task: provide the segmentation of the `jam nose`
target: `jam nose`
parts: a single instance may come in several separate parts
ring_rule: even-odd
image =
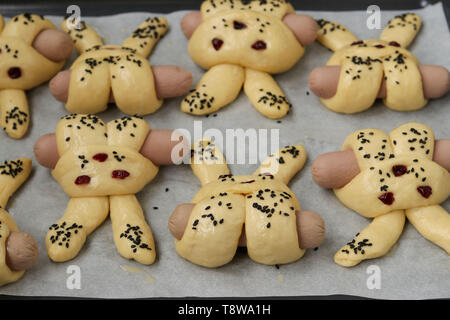
[[[404,165],[396,165],[392,167],[392,170],[393,174],[397,177],[401,176],[407,172],[407,167]]]

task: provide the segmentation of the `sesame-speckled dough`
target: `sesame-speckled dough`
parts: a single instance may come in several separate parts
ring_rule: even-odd
[[[209,114],[227,105],[235,99],[245,80],[244,89],[252,103],[264,116],[271,118],[280,118],[285,116],[290,108],[290,104],[282,91],[270,75],[287,71],[302,57],[305,50],[282,20],[285,15],[294,11],[291,5],[283,0],[261,1],[248,2],[244,1],[218,1],[211,0],[203,2],[201,8],[202,22],[190,39],[188,47],[189,54],[198,65],[205,69],[209,69],[193,91],[182,101],[181,108],[183,112],[199,115]],[[221,66],[220,80],[215,79],[219,74],[216,69]]]
[[[327,66],[342,66],[336,94],[329,99],[321,98],[321,102],[328,108],[336,112],[347,113],[356,113],[370,108],[376,100],[383,78],[386,80],[386,97],[383,102],[389,108],[399,111],[411,111],[423,108],[427,102],[424,96],[421,75],[418,67],[419,62],[406,48],[413,40],[421,26],[421,21],[419,16],[415,14],[406,14],[393,18],[385,28],[379,40],[370,40],[360,41],[346,28],[337,23],[319,19],[318,41],[335,52],[327,63]]]
[[[6,241],[8,238],[10,233],[19,231],[19,230],[12,216],[4,209],[11,195],[24,183],[31,173],[31,159],[23,158],[10,161],[5,161],[0,164],[0,286],[16,281],[24,275],[24,271],[14,271],[10,269],[6,263]]]
[[[404,225],[405,215],[423,236],[443,248],[448,252],[450,248],[450,218],[446,210],[438,205],[447,199],[450,194],[450,175],[448,171],[433,161],[434,141],[434,135],[432,129],[423,124],[410,122],[396,128],[388,135],[381,130],[373,129],[365,129],[356,131],[349,135],[343,144],[343,150],[353,149],[361,171],[355,178],[345,186],[334,191],[339,200],[346,206],[363,216],[375,218],[372,223],[353,240],[337,252],[335,256],[336,263],[345,266],[353,266],[363,260],[384,255],[397,240],[400,235]]]
[[[33,88],[47,81],[63,67],[64,61],[58,62],[54,62],[46,58],[33,48],[32,44],[36,36],[42,31],[46,29],[56,29],[53,23],[39,15],[31,14],[22,14],[14,17],[5,25],[2,17],[0,14],[0,48],[1,52],[0,67],[0,126],[9,136],[15,139],[19,139],[23,137],[28,128],[30,119],[27,101],[25,91]]]
[[[150,65],[146,58],[150,53],[154,46],[167,30],[168,26],[166,18],[149,18],[145,21],[134,31],[132,35],[123,42],[122,46],[114,45],[104,45],[95,30],[82,21],[80,29],[69,30],[65,19],[62,23],[62,28],[72,37],[76,48],[80,55],[71,66],[71,74],[68,99],[66,105],[67,111],[75,113],[96,113],[106,110],[109,99],[110,93],[112,91],[116,105],[123,112],[130,115],[146,115],[154,112],[161,107],[163,100],[157,98],[153,74]]]
[[[287,146],[268,158],[253,175],[234,176],[230,174],[221,151],[210,141],[202,140],[193,145],[192,169],[203,185],[191,202],[196,204],[192,211],[185,231],[181,240],[175,239],[176,250],[184,258],[199,265],[207,267],[219,267],[231,261],[235,254],[244,225],[247,239],[247,250],[251,259],[257,262],[270,265],[294,262],[302,257],[306,250],[299,248],[295,212],[301,209],[298,200],[286,184],[303,166],[306,160],[306,152],[302,146]]]
[[[60,159],[51,173],[71,198],[64,215],[58,222],[51,226],[46,238],[47,251],[50,258],[57,262],[67,261],[75,257],[81,249],[88,235],[94,231],[107,217],[110,211],[115,243],[120,254],[127,259],[133,259],[143,264],[152,264],[156,256],[154,242],[151,230],[146,221],[141,207],[134,194],[138,192],[157,175],[158,169],[152,162],[143,156],[139,152],[150,130],[146,121],[136,117],[125,117],[111,121],[105,125],[100,118],[92,115],[72,114],[61,119],[57,126],[56,133],[57,146]]]

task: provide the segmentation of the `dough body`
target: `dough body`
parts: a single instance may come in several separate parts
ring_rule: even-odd
[[[269,157],[253,175],[232,176],[219,149],[210,141],[203,140],[194,144],[192,169],[203,185],[191,202],[196,204],[189,218],[188,224],[181,240],[175,240],[176,251],[184,258],[199,265],[207,267],[219,267],[231,261],[235,254],[244,225],[247,239],[247,248],[250,258],[256,262],[269,265],[291,263],[301,258],[306,250],[299,247],[297,231],[295,210],[301,210],[298,200],[286,184],[303,166],[306,159],[306,152],[302,146],[288,146]]]

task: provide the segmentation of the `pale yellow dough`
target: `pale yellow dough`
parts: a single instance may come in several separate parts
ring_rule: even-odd
[[[56,133],[57,146],[60,157],[52,174],[71,198],[64,215],[58,222],[51,226],[46,238],[46,246],[49,257],[56,262],[67,261],[77,256],[87,238],[107,217],[110,211],[115,242],[119,253],[125,258],[135,260],[143,264],[153,264],[156,254],[152,232],[146,221],[141,206],[134,195],[156,176],[159,168],[139,153],[151,127],[142,119],[128,116],[105,123],[95,115],[73,114],[61,119],[57,126]]]
[[[270,75],[287,71],[293,67],[303,55],[305,49],[297,40],[291,30],[283,23],[282,19],[286,14],[295,12],[290,4],[285,1],[256,1],[248,3],[239,0],[215,1],[204,1],[201,7],[202,23],[197,28],[190,39],[188,49],[191,58],[201,67],[209,70],[197,85],[195,90],[181,102],[181,111],[197,115],[209,114],[232,102],[238,95],[245,80],[244,90],[257,110],[265,116],[274,119],[284,117],[289,109],[290,104],[284,94]]]
[[[11,232],[18,232],[19,230],[13,218],[5,209],[9,198],[28,178],[31,172],[31,159],[24,158],[17,159],[0,163],[0,286],[17,281],[24,275],[25,271],[14,271],[10,269],[6,263],[6,242]]]
[[[192,169],[203,185],[191,202],[196,204],[190,215],[186,229],[181,240],[175,239],[176,250],[184,258],[196,264],[206,267],[219,267],[231,261],[235,254],[240,236],[245,225],[248,253],[251,259],[259,263],[270,265],[290,263],[300,259],[306,250],[299,247],[295,211],[300,209],[299,201],[286,184],[304,165],[306,158],[306,150],[301,146],[287,146],[269,157],[253,175],[232,176],[221,152],[211,141],[202,140],[193,144]]]
[[[22,138],[26,132],[28,128],[30,117],[25,91],[33,88],[47,81],[57,73],[64,66],[64,61],[59,62],[55,62],[48,59],[35,50],[32,44],[37,35],[42,31],[46,29],[56,29],[53,23],[39,15],[31,14],[23,14],[13,17],[5,26],[1,14],[0,16],[0,48],[2,57],[0,60],[0,126],[11,138],[18,139]]]
[[[355,241],[343,247],[335,256],[335,262],[346,267],[355,265],[363,260],[383,256],[397,240],[401,233],[403,227],[405,215],[423,236],[449,252],[450,244],[450,216],[439,204],[445,201],[450,194],[450,175],[448,171],[433,161],[434,141],[434,135],[431,128],[423,124],[411,122],[400,126],[392,131],[389,135],[380,130],[374,129],[357,130],[348,136],[343,145],[343,150],[353,150],[361,171],[353,180],[343,187],[334,191],[339,200],[346,206],[363,216],[375,218],[371,224],[356,237]],[[368,242],[356,249],[362,241]]]
[[[379,40],[358,40],[350,31],[338,23],[322,20],[318,21],[320,28],[317,35],[317,40],[322,44],[335,52],[327,63],[327,66],[340,66],[341,70],[336,94],[330,98],[320,98],[321,102],[332,111],[343,113],[355,113],[363,111],[371,107],[375,102],[383,77],[386,81],[386,97],[383,104],[396,111],[413,111],[423,108],[427,102],[424,96],[421,76],[418,61],[406,48],[413,40],[420,28],[421,24],[420,17],[415,14],[406,14],[393,18],[384,30]]]
[[[81,28],[70,30],[65,19],[62,23],[62,28],[71,36],[80,55],[71,67],[71,74],[68,97],[66,108],[69,112],[78,113],[97,113],[106,110],[111,91],[118,108],[123,112],[130,115],[146,115],[157,111],[164,101],[157,97],[153,73],[147,58],[154,46],[166,32],[168,27],[167,19],[160,17],[146,19],[121,46],[115,45],[104,45],[95,30],[85,23],[81,21]]]

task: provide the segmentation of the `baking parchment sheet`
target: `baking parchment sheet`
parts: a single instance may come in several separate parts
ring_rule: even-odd
[[[338,150],[349,133],[358,129],[371,127],[389,131],[408,121],[424,122],[432,127],[437,138],[450,137],[450,96],[432,101],[421,111],[406,113],[395,112],[378,103],[367,111],[353,115],[338,114],[326,109],[308,89],[308,77],[311,69],[325,64],[332,53],[315,42],[308,48],[304,56],[292,70],[275,77],[293,105],[292,112],[279,122],[265,118],[254,109],[243,92],[233,103],[219,111],[216,116],[196,117],[182,113],[179,106],[182,98],[167,100],[157,113],[144,117],[154,129],[183,128],[193,133],[194,121],[201,121],[203,129],[216,128],[224,131],[229,128],[279,129],[280,146],[298,143],[305,145],[308,155],[308,160],[303,170],[291,181],[290,186],[297,196],[303,209],[318,211],[325,220],[327,230],[324,242],[317,251],[310,250],[297,262],[277,268],[254,263],[241,248],[232,262],[218,269],[209,269],[196,266],[177,255],[167,224],[170,214],[177,204],[190,201],[201,186],[188,165],[162,167],[158,176],[137,195],[154,234],[158,258],[152,266],[145,266],[124,259],[116,251],[109,219],[90,236],[80,254],[70,262],[52,263],[46,255],[45,238],[49,226],[62,216],[69,198],[51,176],[49,170],[40,166],[34,159],[33,144],[40,135],[54,131],[59,118],[67,113],[63,105],[52,97],[46,84],[32,90],[28,94],[31,110],[31,126],[24,140],[15,141],[2,134],[0,138],[0,160],[32,156],[34,163],[32,176],[12,198],[7,209],[14,217],[21,230],[32,234],[38,242],[40,253],[37,265],[18,282],[0,288],[0,294],[31,296],[56,296],[122,298],[146,297],[291,296],[344,294],[376,298],[399,299],[450,298],[450,260],[445,251],[426,240],[408,222],[398,242],[386,256],[380,259],[368,260],[348,270],[333,263],[333,254],[371,221],[342,206],[332,192],[318,187],[312,180],[310,173],[312,160],[322,153]],[[423,27],[410,49],[423,64],[438,64],[450,69],[450,37],[441,3],[415,11],[423,18]],[[180,20],[186,12],[179,11],[166,15],[171,29],[158,44],[149,59],[153,65],[176,65],[184,67],[193,72],[195,84],[205,72],[192,62],[186,50],[187,42],[180,28]],[[155,13],[128,13],[104,17],[82,17],[104,38],[105,43],[120,44],[144,19]],[[304,12],[316,18],[324,18],[340,22],[362,39],[377,38],[382,30],[369,30],[366,26],[367,13],[362,11],[347,12]],[[81,289],[69,289],[74,269],[69,266],[79,266],[81,277]],[[258,166],[234,164],[230,166],[234,174],[250,173]],[[380,274],[381,288],[372,290],[369,283],[374,268]],[[115,107],[99,115],[106,121],[123,116]],[[393,17],[404,12],[399,11],[381,11],[382,27]],[[62,17],[49,17],[58,26]],[[450,210],[450,199],[442,205]],[[67,66],[76,58],[75,53]]]

